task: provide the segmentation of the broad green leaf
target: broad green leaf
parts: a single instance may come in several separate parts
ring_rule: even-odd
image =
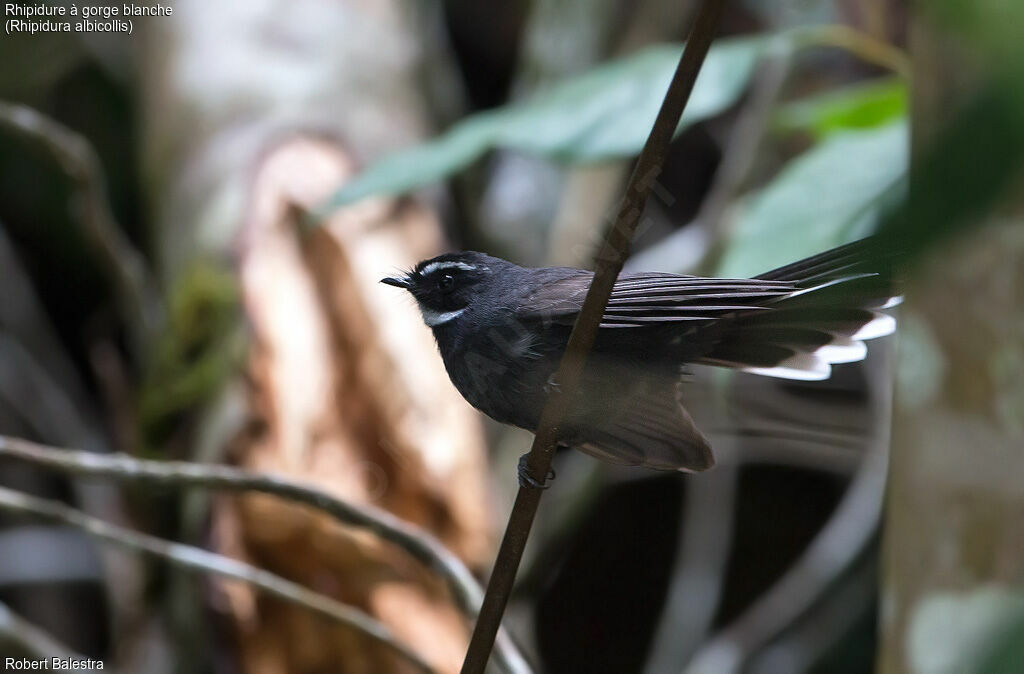
[[[983,215],[1011,196],[1024,167],[1024,96],[1010,89],[1007,81],[995,77],[979,88],[935,138],[916,153],[912,192],[916,198],[906,202],[879,227],[880,235],[894,238],[908,260],[916,257],[935,243],[956,233],[977,227],[984,222]]]
[[[906,82],[898,78],[885,78],[829,91],[792,102],[780,107],[774,116],[774,123],[784,130],[808,132],[820,138],[839,131],[862,128],[874,128],[906,116],[908,107],[908,94]]]
[[[983,657],[977,669],[975,674],[1019,674],[1024,660],[1024,613],[1021,613],[1013,624],[1008,626],[1002,636],[987,655]]]
[[[955,674],[992,671],[1021,672],[1019,660],[1014,668],[1004,670],[978,669],[979,664],[989,665],[986,657],[1004,649],[1003,640],[1012,634],[1013,629],[1024,617],[1024,594],[1012,586],[986,584],[963,590],[935,590],[919,599],[913,606],[909,619],[904,645],[910,671],[926,674]]]
[[[1024,96],[1024,53],[1020,41],[1020,28],[1024,21],[1024,4],[1016,0],[934,0],[922,6],[922,13],[943,22],[964,41],[964,46],[970,54],[994,73],[999,73],[1010,93],[1018,97]]]
[[[568,163],[586,162],[636,155],[647,139],[680,56],[682,46],[660,46],[644,50],[627,59],[598,68],[535,97],[527,104],[510,108],[496,129],[496,145],[554,157]],[[721,41],[710,50],[680,123],[679,129],[719,113],[734,102],[745,88],[765,41],[762,37]]]
[[[903,189],[908,163],[908,128],[903,120],[874,129],[837,133],[791,161],[769,185],[745,200],[734,224],[732,235],[718,270],[718,275],[730,277],[754,275],[861,237],[872,231],[887,208]]]
[[[468,165],[489,150],[498,147],[538,154],[569,164],[636,155],[645,142],[683,49],[677,45],[652,47],[618,61],[606,64],[542,92],[522,103],[476,114],[462,121],[434,140],[384,158],[366,169],[334,194],[326,208],[332,209],[374,194],[395,194],[442,179]],[[721,112],[736,101],[748,83],[757,61],[769,41],[761,36],[718,41],[709,52],[679,126],[680,129]]]

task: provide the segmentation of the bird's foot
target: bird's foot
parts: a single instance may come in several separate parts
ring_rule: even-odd
[[[518,463],[518,476],[520,486],[524,488],[530,488],[546,490],[550,487],[549,481],[555,479],[556,473],[554,469],[550,468],[546,477],[543,481],[539,481],[531,475],[528,464],[528,460],[529,452],[521,456]]]

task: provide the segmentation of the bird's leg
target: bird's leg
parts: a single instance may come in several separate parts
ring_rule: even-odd
[[[549,481],[555,479],[556,473],[553,468],[549,468],[547,476],[543,481],[539,481],[530,474],[528,463],[528,459],[529,453],[525,453],[520,458],[518,464],[518,475],[520,486],[525,488],[546,489],[550,487]]]

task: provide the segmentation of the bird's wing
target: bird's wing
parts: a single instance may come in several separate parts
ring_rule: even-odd
[[[797,288],[793,282],[776,280],[707,278],[648,272],[621,275],[615,284],[601,323],[601,328],[641,328],[656,324],[679,323],[701,324],[722,316],[738,312],[763,309],[765,304],[792,293]],[[552,324],[572,324],[581,308],[593,275],[588,271],[566,270],[563,274],[537,286],[520,305],[519,314],[525,321],[535,320]]]
[[[617,280],[601,323],[604,343],[611,345],[624,344],[662,358],[726,367],[782,378],[812,380],[829,378],[832,364],[862,360],[866,353],[864,341],[891,333],[895,328],[894,318],[878,311],[894,305],[892,274],[866,271],[867,263],[861,256],[870,239],[803,260],[752,279],[719,279],[656,273],[625,274]],[[526,320],[537,319],[548,325],[572,325],[581,306],[593,274],[576,270],[567,270],[535,287],[519,311]],[[624,341],[611,336],[620,331]]]
[[[563,424],[566,443],[598,458],[614,463],[642,466],[661,470],[704,471],[715,464],[710,445],[698,429],[680,400],[681,388],[678,378],[661,374],[607,376],[599,370],[590,372],[590,380],[585,383],[585,389],[599,394],[573,410]]]

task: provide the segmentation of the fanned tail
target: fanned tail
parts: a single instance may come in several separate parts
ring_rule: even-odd
[[[882,250],[879,239],[867,238],[796,262],[758,276],[758,280],[792,282],[798,289],[762,305],[771,309],[739,314],[714,326],[713,346],[696,362],[733,368],[757,374],[797,380],[824,380],[831,375],[831,365],[862,360],[867,355],[864,341],[891,334],[896,328],[895,318],[881,311],[897,305],[900,299],[895,291],[892,269],[893,253]]]

